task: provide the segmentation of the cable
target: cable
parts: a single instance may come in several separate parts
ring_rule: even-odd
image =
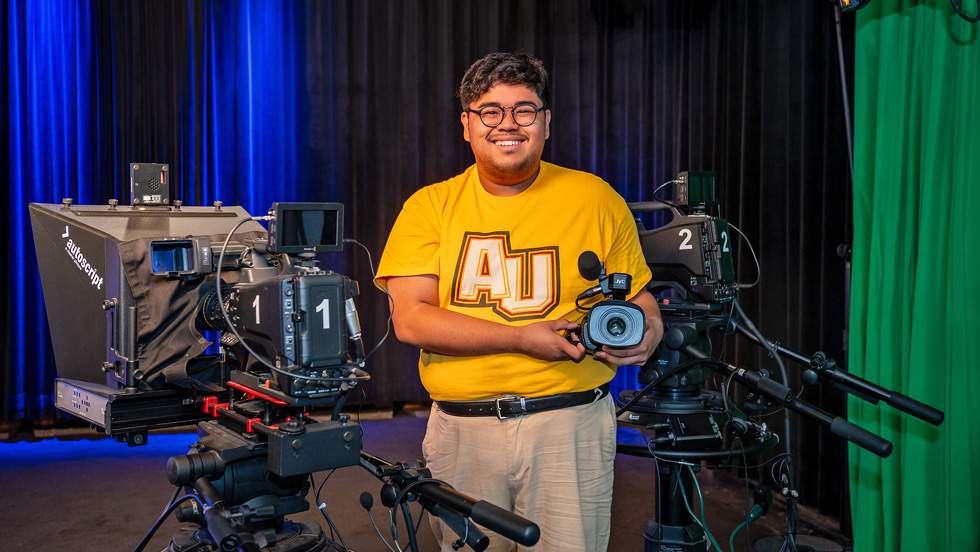
[[[395,548],[391,546],[387,540],[383,535],[377,525],[370,508],[366,508],[370,519],[379,537],[385,545],[389,550],[391,552],[397,552]],[[398,544],[396,540],[396,545]]]
[[[702,512],[700,522],[693,511],[682,486],[680,492],[687,510],[696,524],[700,526],[712,544],[717,550],[721,551],[722,549],[718,544],[712,534],[708,529],[703,515],[704,509],[703,498],[696,478],[694,475],[692,464],[688,464],[687,466],[691,473],[693,481],[700,499]],[[679,466],[676,469],[678,484],[680,483],[682,476]]]
[[[218,259],[216,270],[216,285],[217,300],[223,319],[232,333],[249,353],[258,361],[273,370],[279,370],[262,357],[254,352],[248,344],[243,339],[238,332],[231,320],[224,305],[224,301],[221,291],[221,269],[230,239],[234,232],[246,222],[253,220],[268,220],[268,217],[247,217],[235,224],[226,236],[221,248]]]
[[[320,491],[321,491],[323,487],[336,470],[335,468],[330,470],[330,471],[321,483],[317,489],[314,493],[316,495]],[[310,474],[311,485],[315,483],[312,478],[312,474]]]
[[[776,346],[765,338],[743,311],[737,301],[733,301],[733,305],[745,325],[767,349],[777,362],[783,385],[789,387],[787,371],[781,358],[776,352]],[[786,468],[787,486],[791,491],[795,491],[795,477],[792,469],[791,432],[791,422],[788,409],[784,409],[784,435],[786,456],[784,460]],[[795,501],[788,501],[786,520],[787,518],[788,533],[785,541],[792,552],[796,552],[795,535],[795,524],[792,519],[795,512]]]
[[[394,505],[401,504],[405,496],[410,490],[424,483],[435,483],[443,486],[449,489],[455,490],[453,486],[442,480],[431,478],[425,478],[412,481],[402,489],[395,497],[392,503]],[[396,545],[398,544],[395,532],[395,528],[397,524],[397,517],[393,508],[389,508],[389,515],[392,527],[393,535]],[[418,522],[414,524],[414,532],[417,534],[424,516],[424,508],[420,513]],[[409,525],[407,529],[412,530],[412,523],[411,512],[409,508],[406,521]]]
[[[655,200],[659,199],[656,196],[657,192],[671,184],[681,183],[681,180],[671,180],[664,183],[659,186],[653,190],[651,195]],[[666,200],[658,200],[662,201],[666,203]]]
[[[754,505],[751,509],[746,519],[737,526],[730,535],[729,544],[729,548],[731,552],[734,552],[734,540],[737,533],[742,527],[746,527],[751,522],[762,516],[762,507],[758,505]]]
[[[367,255],[368,259],[370,272],[372,276],[372,281],[375,287],[384,293],[390,302],[391,297],[387,290],[382,286],[378,282],[372,256],[370,250],[363,244],[353,239],[348,239],[344,238],[343,242],[348,243],[352,243],[362,248]],[[381,340],[364,356],[363,363],[375,353],[388,338],[391,330],[392,315],[389,311],[389,316],[387,320],[386,331]]]
[[[758,284],[761,280],[761,269],[759,260],[749,239],[743,232],[734,225],[729,222],[729,226],[739,234],[745,241],[749,249],[755,264],[757,271],[757,279],[751,284],[737,284],[738,289],[746,289],[751,288]]]
[[[750,511],[749,500],[751,492],[749,488],[749,473],[747,465],[747,456],[743,442],[739,438],[739,442],[743,463],[743,467],[745,475],[746,501],[746,509]],[[752,550],[751,540],[748,526],[746,526],[746,542],[748,550]]]
[[[729,389],[735,375],[735,372],[731,372],[726,379],[726,383],[722,388],[722,398],[725,412],[730,418],[731,416],[729,408]]]
[[[182,487],[176,485],[174,491],[171,496],[164,511],[165,512],[173,505],[178,496],[180,492]],[[164,513],[160,515],[165,515]]]
[[[654,468],[658,478],[656,484],[656,511],[658,516],[662,516],[662,497],[663,495],[660,482],[661,481],[660,460],[654,453],[653,455],[650,445],[649,440],[647,437],[648,450],[651,450],[651,454],[654,461]]]
[[[958,0],[951,0],[952,5],[957,14],[961,16],[966,21],[973,23],[980,21],[980,0],[978,0],[977,4],[978,8],[978,14],[972,18],[964,13],[961,8]]]
[[[845,124],[845,129],[848,157],[849,161],[848,166],[851,186],[853,190],[854,172],[853,145],[853,137],[852,126],[850,116],[850,105],[849,96],[847,90],[847,84],[842,40],[841,21],[841,7],[839,3],[835,1],[835,24],[838,62],[840,73],[841,91],[842,95]]]
[[[183,502],[190,500],[196,501],[204,510],[205,506],[197,496],[192,494],[188,494],[174,502],[164,511],[134,550],[133,552],[142,552],[164,521],[168,515],[172,513],[175,508]]]
[[[667,369],[642,389],[634,395],[634,397],[615,413],[617,417],[623,414],[641,398],[655,386],[659,384],[677,372],[703,363],[702,359],[692,359],[679,364]]]
[[[722,337],[722,341],[718,357],[720,358],[724,358],[728,341],[729,332],[725,331]],[[734,308],[729,304],[728,313],[728,318],[725,323],[725,329],[731,327],[731,321],[734,315]]]
[[[320,501],[319,494],[319,490],[315,484],[312,473],[309,476],[310,483],[313,490],[318,507],[329,526],[334,535],[335,533],[345,551],[352,552],[345,542],[342,536],[332,520],[326,512],[326,504]],[[324,480],[321,486],[326,483],[333,471]]]
[[[414,533],[417,535],[422,523],[422,521],[425,515],[426,511],[423,506],[419,513],[419,518],[415,525]],[[410,546],[411,541],[401,548],[402,552],[406,552]],[[467,527],[467,531],[468,533],[470,521],[469,518],[464,518],[464,522]]]
[[[365,381],[370,379],[370,375],[347,377],[328,377],[322,376],[312,377],[286,371],[275,366],[254,351],[244,340],[238,332],[226,310],[221,290],[221,267],[231,237],[240,226],[251,220],[269,220],[273,217],[246,217],[233,226],[227,235],[222,245],[218,258],[215,283],[217,296],[217,302],[225,322],[231,332],[239,342],[253,358],[273,371],[292,378],[317,382],[336,381]]]

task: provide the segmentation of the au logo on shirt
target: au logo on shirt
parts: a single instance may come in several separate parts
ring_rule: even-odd
[[[452,305],[466,307],[490,307],[499,315],[508,320],[542,318],[555,308],[559,300],[559,271],[557,247],[547,247],[515,250],[510,247],[510,232],[478,233],[467,232],[464,237],[457,263],[452,292]]]

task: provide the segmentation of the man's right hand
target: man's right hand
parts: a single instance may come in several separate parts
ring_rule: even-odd
[[[573,343],[565,337],[567,333],[578,328],[578,324],[565,320],[553,320],[536,322],[520,327],[521,347],[521,352],[534,358],[551,361],[568,360],[578,361],[585,357],[586,351],[585,347],[580,343]]]
[[[540,321],[520,326],[513,326],[481,319],[445,309],[438,305],[438,279],[433,274],[387,278],[387,286],[396,336],[401,341],[435,353],[459,356],[471,356],[501,353],[521,353],[541,360],[581,360],[586,354],[582,344],[571,344],[561,332],[577,328],[578,324],[565,320]]]

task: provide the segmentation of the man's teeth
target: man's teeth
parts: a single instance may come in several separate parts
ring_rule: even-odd
[[[499,141],[495,142],[496,145],[501,146],[510,146],[517,145],[521,143],[521,141],[515,140],[508,140],[504,141]]]

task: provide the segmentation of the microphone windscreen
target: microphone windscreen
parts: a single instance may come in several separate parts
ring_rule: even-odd
[[[360,502],[361,506],[367,510],[371,509],[373,505],[373,496],[369,492],[365,491],[360,494]]]
[[[602,266],[596,254],[591,251],[585,251],[580,256],[578,260],[578,266],[581,276],[589,281],[598,280],[601,274]]]

